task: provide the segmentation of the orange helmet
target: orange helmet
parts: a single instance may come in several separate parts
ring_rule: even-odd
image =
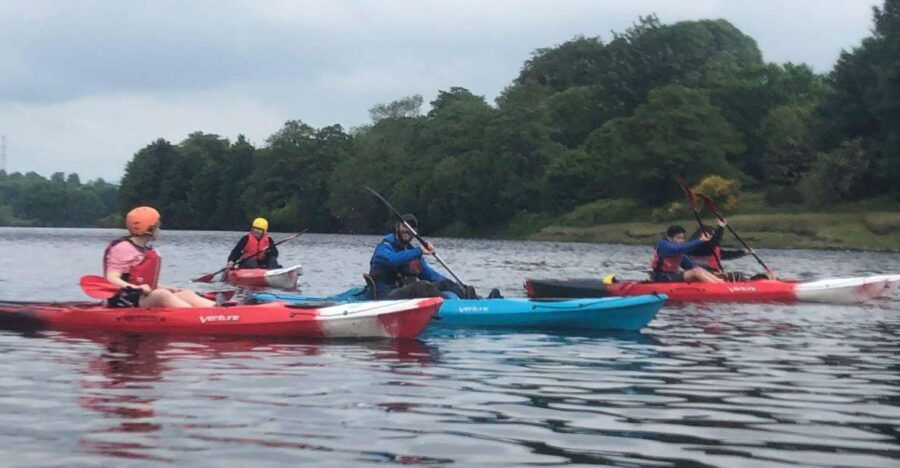
[[[160,213],[155,209],[148,206],[141,206],[131,210],[126,216],[125,223],[127,230],[133,235],[143,235],[148,233],[160,222]]]

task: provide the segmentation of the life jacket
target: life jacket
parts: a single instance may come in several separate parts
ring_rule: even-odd
[[[658,246],[653,255],[651,262],[651,269],[655,272],[678,273],[683,258],[683,254],[678,254],[668,257],[661,257],[659,254]]]
[[[717,260],[721,258],[721,250],[719,246],[715,246],[711,255],[703,256],[691,256],[691,259],[697,263],[706,265],[716,271],[721,271],[722,269],[721,263]]]
[[[369,274],[377,284],[385,284],[392,288],[399,287],[416,281],[423,270],[421,259],[415,259],[397,267],[389,267],[378,265],[374,265],[370,266]],[[413,249],[414,247],[408,244],[405,248],[398,249],[396,245],[391,244],[385,240],[381,242],[387,243],[396,250],[400,251]]]
[[[268,255],[267,251],[271,244],[271,240],[268,234],[264,234],[261,239],[257,239],[252,233],[247,235],[247,241],[242,253],[242,258],[246,260],[253,258],[257,259],[259,262],[265,260]]]
[[[134,244],[128,237],[124,237],[111,242],[105,249],[103,258],[104,262],[103,266],[104,276],[106,275],[107,271],[106,259],[111,249],[116,245],[122,242],[127,242],[133,246],[141,257],[141,261],[134,266],[130,267],[129,271],[122,275],[122,279],[132,284],[139,285],[146,284],[155,289],[157,287],[162,263],[162,258],[153,248],[148,246],[144,247]]]

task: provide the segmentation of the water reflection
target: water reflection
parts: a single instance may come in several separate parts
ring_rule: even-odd
[[[730,304],[667,306],[642,333],[553,334],[436,329],[411,342],[295,342],[75,335],[44,332],[36,338],[0,331],[0,457],[13,464],[83,466],[159,463],[289,465],[303,462],[339,466],[382,463],[467,466],[597,464],[633,466],[755,466],[760,465],[895,466],[900,456],[900,307],[895,298],[861,306]],[[481,287],[500,286],[508,296],[521,295],[521,278],[538,275],[581,277],[609,272],[625,277],[645,269],[647,247],[441,239],[446,261],[463,277]],[[114,232],[91,230],[34,230],[27,233],[0,229],[0,300],[84,299],[74,279],[99,268],[99,252]],[[328,293],[357,283],[378,237],[309,235],[287,246],[281,256],[304,263],[303,288],[311,294]],[[900,262],[900,254],[795,251],[762,251],[782,273],[793,277],[852,276],[879,273]],[[179,285],[205,271],[219,269],[235,233],[166,233],[161,246],[167,258],[164,280]],[[752,270],[754,261],[739,259],[734,269]]]
[[[389,371],[401,373],[417,372],[410,367],[427,366],[438,360],[438,349],[419,340],[330,342],[317,341],[300,343],[288,340],[153,336],[149,335],[91,334],[65,332],[51,337],[63,343],[91,342],[100,346],[99,353],[83,353],[79,358],[78,372],[82,374],[77,400],[81,407],[101,415],[103,423],[85,432],[78,444],[80,449],[105,456],[160,461],[175,461],[166,452],[179,447],[166,446],[161,433],[175,429],[206,432],[224,429],[236,430],[249,428],[248,424],[231,421],[215,424],[191,422],[195,417],[188,412],[173,412],[170,404],[172,381],[165,374],[184,372],[184,366],[220,370],[202,374],[206,379],[215,380],[222,377],[219,373],[248,367],[238,361],[268,361],[276,354],[283,365],[254,372],[254,380],[293,374],[293,370],[309,366],[324,366],[316,358],[324,353],[334,353],[334,346],[366,355],[367,359],[386,363]],[[224,406],[226,400],[235,400],[245,404],[262,404],[289,407],[288,402],[272,400],[270,394],[238,399],[223,393],[192,392],[190,406]],[[230,439],[195,433],[191,439],[305,449],[317,449],[307,444],[256,440],[246,437]],[[398,385],[397,381],[387,380],[383,385]],[[287,393],[278,396],[288,399],[297,396]]]

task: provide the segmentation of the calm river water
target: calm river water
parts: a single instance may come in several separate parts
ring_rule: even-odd
[[[0,466],[134,466],[168,464],[199,466],[281,466],[311,461],[319,466],[355,466],[364,464],[465,465],[505,465],[734,466],[786,465],[897,466],[900,452],[900,296],[862,306],[766,305],[667,306],[642,333],[585,335],[478,332],[429,332],[414,341],[303,342],[241,339],[172,339],[109,335],[86,336],[52,332],[29,335],[0,330]],[[613,245],[437,239],[438,251],[457,273],[484,292],[496,285],[508,296],[521,296],[523,277],[593,276],[609,272],[637,279],[646,268],[650,248]],[[98,274],[104,244],[123,231],[87,229],[0,229],[0,300],[84,300],[76,281],[82,274]],[[303,263],[302,291],[312,294],[332,293],[357,284],[378,237],[310,234],[280,247],[282,264]],[[900,254],[760,250],[760,255],[785,276],[808,278],[900,272]],[[188,278],[223,267],[227,253],[242,233],[164,231],[157,245],[165,259],[163,281],[188,286]],[[730,262],[731,269],[754,270],[752,258]]]

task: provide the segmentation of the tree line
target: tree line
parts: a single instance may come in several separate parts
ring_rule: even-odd
[[[536,50],[493,104],[460,86],[441,91],[426,107],[421,96],[408,96],[370,109],[371,123],[348,131],[338,125],[315,129],[299,120],[289,121],[257,148],[241,136],[234,141],[198,131],[176,145],[160,139],[139,150],[128,164],[118,192],[118,212],[146,203],[160,208],[169,228],[243,229],[254,216],[268,216],[275,229],[287,231],[306,227],[319,232],[375,232],[389,219],[383,206],[359,189],[366,184],[386,195],[400,210],[415,212],[428,230],[462,234],[486,231],[530,215],[558,216],[602,199],[633,199],[645,206],[659,206],[682,196],[671,178],[681,174],[693,184],[712,174],[764,193],[769,205],[800,204],[812,207],[888,194],[900,198],[900,104],[900,0],[887,0],[873,11],[873,33],[858,46],[843,52],[831,72],[820,75],[804,64],[764,62],[755,41],[726,20],[706,20],[661,24],[655,16],[642,17],[630,28],[609,38],[578,36],[562,44]]]
[[[55,173],[48,179],[33,172],[8,174],[4,171],[0,171],[0,226],[59,226],[63,227],[86,226],[94,226],[101,219],[115,212],[118,208],[117,200],[118,187],[101,179],[82,183],[77,174]]]

